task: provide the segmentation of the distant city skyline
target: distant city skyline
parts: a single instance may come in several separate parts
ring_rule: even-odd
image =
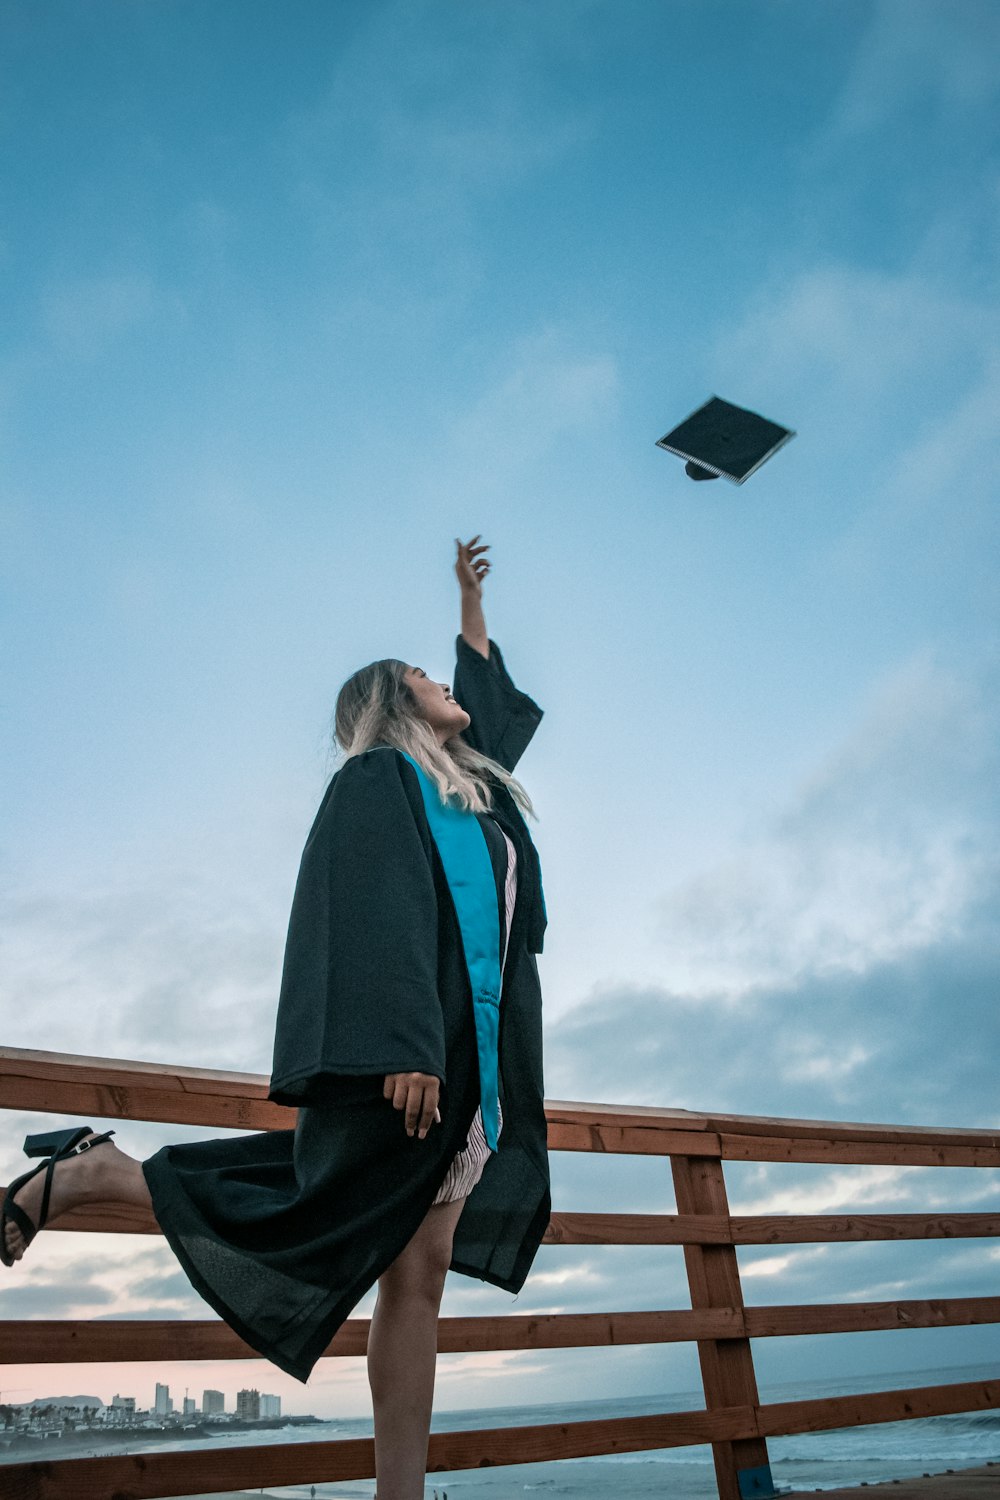
[[[208,1389],[203,1392],[201,1405],[192,1397],[185,1395],[182,1399],[182,1411],[178,1412],[168,1384],[155,1381],[153,1397],[148,1407],[139,1406],[136,1396],[115,1394],[109,1402],[98,1396],[50,1396],[5,1404],[21,1407],[42,1404],[100,1408],[130,1412],[137,1415],[157,1414],[161,1416],[198,1414],[203,1415],[240,1415],[240,1404],[256,1408],[250,1420],[282,1416],[282,1398],[275,1394],[259,1391],[255,1388],[242,1388],[234,1396],[231,1410],[227,1413],[224,1392]]]

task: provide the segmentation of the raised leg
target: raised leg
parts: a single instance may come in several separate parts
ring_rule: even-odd
[[[465,1201],[433,1206],[410,1242],[379,1280],[378,1298],[370,1329],[368,1345],[368,1373],[373,1397],[378,1500],[423,1500],[436,1362],[438,1312],[452,1252],[453,1235]]]
[[[151,1208],[151,1201],[140,1162],[119,1149],[112,1141],[107,1141],[86,1152],[55,1163],[48,1214],[49,1225],[70,1209],[86,1203],[125,1203]],[[43,1197],[45,1172],[40,1172],[16,1194],[15,1201],[36,1225]],[[7,1253],[16,1261],[22,1257],[26,1248],[22,1234],[16,1224],[8,1220],[4,1230]]]

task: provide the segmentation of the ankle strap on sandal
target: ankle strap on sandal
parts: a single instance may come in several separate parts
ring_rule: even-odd
[[[100,1135],[85,1139],[91,1132],[90,1126],[72,1128],[30,1135],[25,1139],[24,1152],[29,1158],[50,1158],[61,1160],[108,1140],[116,1131],[110,1130]]]
[[[110,1129],[104,1133],[82,1140],[69,1154],[80,1154],[110,1139],[116,1133],[114,1129]]]

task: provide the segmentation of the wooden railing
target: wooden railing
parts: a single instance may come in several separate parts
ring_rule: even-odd
[[[545,1244],[682,1245],[692,1307],[666,1311],[444,1318],[439,1323],[439,1351],[461,1352],[697,1341],[706,1409],[570,1423],[431,1434],[428,1471],[444,1471],[711,1443],[721,1500],[774,1494],[766,1445],[768,1437],[1000,1407],[1000,1379],[765,1405],[759,1400],[750,1339],[1000,1322],[1000,1297],[745,1307],[737,1258],[737,1246],[1000,1236],[1000,1213],[745,1216],[729,1213],[724,1161],[1000,1167],[1000,1133],[722,1115],[675,1110],[550,1102],[547,1106],[550,1149],[669,1157],[677,1214],[553,1213]],[[263,1077],[0,1048],[0,1107],[86,1117],[91,1123],[122,1119],[247,1130],[289,1128],[294,1112],[268,1102]],[[373,1477],[373,1443],[368,1439],[259,1446],[5,1464],[0,1470],[0,1490],[12,1500],[129,1500]],[[219,1320],[129,1321],[0,1321],[0,1361],[11,1363],[246,1359],[254,1353]],[[58,1229],[158,1233],[154,1217],[134,1209],[88,1208],[61,1217]],[[369,1322],[354,1318],[343,1325],[326,1351],[329,1357],[364,1355]]]

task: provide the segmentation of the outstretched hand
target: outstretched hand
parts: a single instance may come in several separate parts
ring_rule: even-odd
[[[476,598],[481,596],[483,582],[491,567],[490,561],[481,555],[489,550],[489,544],[476,545],[480,539],[479,533],[466,544],[456,538],[457,557],[455,571],[462,592],[473,594]]]

